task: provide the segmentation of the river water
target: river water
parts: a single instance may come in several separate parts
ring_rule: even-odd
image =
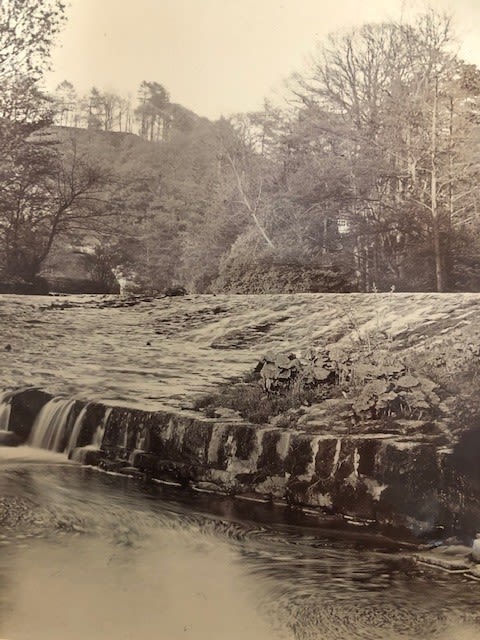
[[[151,410],[177,408],[218,383],[234,376],[240,376],[253,369],[266,350],[285,351],[324,346],[328,343],[347,344],[354,348],[371,336],[387,332],[392,340],[388,348],[431,350],[435,342],[443,342],[447,326],[450,341],[465,345],[479,342],[480,294],[399,294],[360,294],[218,295],[199,295],[155,300],[125,307],[117,299],[82,296],[58,297],[0,296],[0,390],[22,386],[40,387],[55,395],[79,396],[83,398]]]
[[[241,500],[182,493],[166,486],[142,487],[139,482],[80,467],[59,454],[22,447],[0,450],[0,638],[8,640],[179,640],[418,640],[472,640],[480,637],[480,584],[458,575],[440,573],[413,565],[409,551],[344,531],[334,535],[331,523],[306,520],[283,511]],[[441,340],[447,324],[464,343],[478,325],[480,296],[397,295],[393,296],[199,296],[112,308],[87,300],[0,296],[0,391],[30,384],[53,393],[148,409],[179,406],[221,380],[250,370],[267,349],[285,350],[358,339],[387,327],[397,347],[429,349],[435,340]],[[6,425],[8,406],[4,406],[0,422]]]
[[[372,540],[332,530],[329,524],[296,519],[278,508],[203,494],[188,494],[164,485],[145,487],[136,481],[68,463],[62,455],[23,447],[16,449],[0,449],[0,637],[10,640],[137,640],[241,640],[395,640],[405,639],[472,640],[480,635],[480,583],[413,565],[409,550],[399,549],[378,539]]]

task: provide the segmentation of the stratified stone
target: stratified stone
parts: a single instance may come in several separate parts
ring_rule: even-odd
[[[312,439],[311,436],[295,434],[291,437],[287,455],[284,463],[286,472],[295,477],[301,476],[306,473],[313,460],[313,455],[311,443]]]
[[[187,460],[195,461],[199,464],[207,464],[209,445],[212,436],[213,424],[209,422],[197,420],[188,420],[183,439],[183,445],[182,449],[184,455]]]

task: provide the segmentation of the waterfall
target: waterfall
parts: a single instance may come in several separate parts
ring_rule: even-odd
[[[102,445],[104,435],[108,420],[112,411],[112,408],[107,408],[101,423],[97,428],[94,434],[92,442],[92,448],[96,449],[100,449]]]
[[[29,446],[60,452],[64,450],[66,434],[75,400],[61,397],[57,397],[52,399],[44,405],[36,417],[32,429],[28,442]]]
[[[11,409],[11,401],[12,397],[11,392],[6,392],[0,395],[0,431],[9,431],[9,424]]]
[[[82,409],[76,419],[67,445],[65,449],[65,453],[69,454],[75,449],[77,442],[79,436],[86,417],[87,411],[89,405],[87,403]]]
[[[100,451],[103,443],[103,439],[110,415],[112,411],[112,408],[107,408],[101,422],[97,427],[94,433],[90,444],[77,448],[76,446],[79,434],[83,425],[86,413],[86,406],[79,415],[73,429],[66,451],[68,454],[69,459],[82,464],[88,464],[88,457],[92,451]]]
[[[74,420],[74,411],[76,400],[62,397],[55,397],[45,404],[39,412],[34,421],[28,443],[32,447],[65,453],[69,456],[77,446],[77,442],[84,426],[90,404],[85,405]],[[101,448],[106,426],[112,409],[107,408],[92,437],[88,448],[97,450]],[[0,404],[0,420],[2,415],[2,404]]]

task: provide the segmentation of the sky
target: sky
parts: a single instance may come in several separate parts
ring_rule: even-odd
[[[169,91],[172,102],[178,102],[202,116],[215,119],[223,115],[260,109],[266,97],[281,103],[286,79],[294,72],[304,69],[317,44],[331,32],[368,22],[405,18],[428,6],[453,13],[459,40],[459,52],[465,60],[480,65],[480,0],[432,0],[428,5],[422,0],[69,0],[68,20],[52,56],[53,70],[46,78],[47,89],[53,90],[63,79],[72,82],[80,93],[87,93],[92,86],[134,96],[142,80],[158,81]]]

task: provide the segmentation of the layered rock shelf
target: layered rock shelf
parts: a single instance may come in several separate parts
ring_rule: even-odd
[[[461,470],[463,440],[454,448],[439,447],[435,441],[410,439],[386,433],[333,435],[317,429],[313,434],[298,430],[248,424],[239,420],[207,419],[193,412],[147,411],[76,401],[66,422],[61,449],[69,442],[73,427],[77,423],[76,446],[69,453],[70,459],[108,471],[177,483],[181,486],[265,501],[280,502],[293,508],[312,509],[362,523],[385,527],[426,537],[455,535],[472,536],[480,527],[480,511],[476,486],[477,478]],[[27,442],[36,417],[52,396],[40,390],[26,389],[15,393],[11,401],[9,429],[22,442]]]
[[[455,398],[454,386],[461,378],[469,387],[468,401],[476,405],[475,382],[480,350],[480,295],[390,294],[355,295],[189,296],[175,299],[67,298],[62,299],[3,297],[0,312],[4,345],[0,350],[0,364],[3,376],[0,387],[12,393],[7,428],[0,432],[4,444],[28,443],[41,410],[53,397],[62,396],[68,404],[60,431],[54,436],[57,451],[66,451],[73,460],[111,471],[171,482],[196,489],[283,503],[293,508],[312,509],[358,522],[395,528],[419,536],[442,537],[458,535],[471,539],[480,528],[480,474],[477,463],[480,441],[475,408]],[[334,401],[306,408],[296,423],[287,425],[273,417],[255,424],[231,411],[206,412],[193,409],[192,400],[232,378],[250,373],[266,350],[283,351],[325,346],[374,351],[378,342],[388,354],[416,364],[425,376],[432,372],[444,387],[435,409],[438,417],[411,416],[405,420],[372,420],[346,425]]]

